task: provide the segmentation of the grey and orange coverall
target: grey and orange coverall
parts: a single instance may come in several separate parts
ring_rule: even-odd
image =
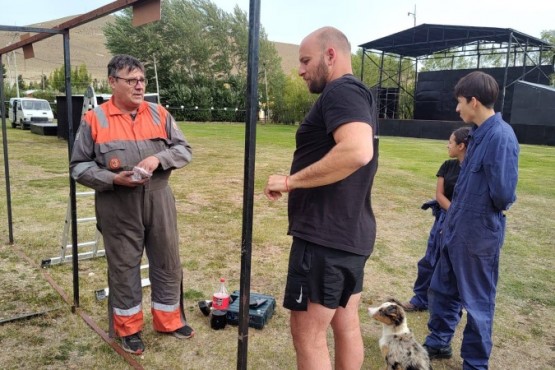
[[[177,214],[174,196],[167,182],[172,170],[183,167],[191,161],[191,148],[169,112],[163,107],[153,103],[143,102],[138,109],[134,121],[129,114],[122,113],[113,103],[113,99],[88,112],[83,117],[74,144],[70,165],[71,175],[77,182],[95,190],[95,206],[98,228],[102,234],[107,258],[109,295],[108,310],[111,336],[129,336],[143,329],[142,295],[140,265],[144,247],[149,261],[149,276],[151,284],[151,306],[154,330],[161,332],[171,332],[184,326],[186,321],[183,306],[182,282],[183,276],[179,254],[177,223]],[[113,179],[122,170],[130,170],[143,159],[150,156],[158,157],[160,164],[148,182],[135,188],[113,185]]]

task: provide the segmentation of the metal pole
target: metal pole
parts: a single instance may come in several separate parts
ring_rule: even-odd
[[[244,172],[243,207],[242,239],[241,248],[241,266],[238,341],[237,370],[247,370],[248,344],[249,305],[250,295],[251,260],[252,252],[252,231],[254,188],[255,151],[256,147],[256,128],[258,104],[258,78],[259,56],[260,10],[260,0],[250,0],[249,15],[249,33],[247,79],[247,92]]]
[[[364,66],[365,50],[367,49],[363,48],[362,47],[361,60],[361,72],[360,79],[364,84]]]
[[[413,27],[416,27],[416,3],[414,6],[414,11],[412,12],[408,12],[408,16],[412,15],[413,17]]]
[[[68,170],[69,175],[70,195],[71,221],[72,251],[73,282],[74,298],[74,304],[72,308],[73,313],[79,306],[79,289],[78,266],[78,253],[77,221],[76,200],[76,184]],[[72,103],[71,76],[70,53],[70,44],[69,29],[65,29],[63,33],[64,64],[65,66],[65,86],[67,110],[68,134],[68,161],[70,161],[74,141]]]
[[[509,37],[507,49],[506,62],[503,80],[503,85],[501,91],[502,95],[501,100],[501,106],[499,111],[503,114],[503,111],[505,104],[506,89],[508,77],[508,70],[510,54],[510,51],[512,47],[513,32],[511,32]]]
[[[17,68],[17,64],[15,50],[12,52],[14,62],[15,72],[15,82],[17,98],[20,98],[19,83],[18,73]]]
[[[159,105],[160,103],[160,99],[159,84],[157,71],[157,67],[156,58],[154,54],[153,56],[154,66],[155,76],[157,95],[157,101]]]
[[[2,135],[4,160],[5,176],[6,190],[8,221],[8,227],[9,243],[14,244],[13,227],[12,215],[11,200],[11,195],[10,176],[9,172],[8,149],[7,135],[6,124],[6,110],[4,101],[5,99],[4,88],[4,84],[2,59],[2,55],[0,53],[0,102],[1,104],[0,113],[2,116]]]
[[[266,63],[263,64],[264,70],[264,74],[265,92],[266,107],[265,122],[268,122],[269,116],[269,107],[268,88],[266,70]]]

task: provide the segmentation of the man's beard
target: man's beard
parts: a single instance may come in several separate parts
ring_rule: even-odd
[[[308,87],[310,92],[318,94],[323,91],[327,83],[328,68],[324,60],[323,55],[317,67],[314,79],[310,83]]]

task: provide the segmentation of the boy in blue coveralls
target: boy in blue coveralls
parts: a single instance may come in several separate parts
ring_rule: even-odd
[[[475,124],[470,133],[468,147],[454,191],[452,202],[443,225],[440,259],[432,278],[428,297],[430,314],[428,325],[430,331],[424,345],[432,359],[452,357],[451,340],[462,315],[463,307],[467,312],[467,323],[464,330],[461,351],[464,370],[477,369],[487,369],[492,346],[492,332],[500,252],[504,239],[506,221],[504,213],[516,199],[515,191],[517,186],[519,145],[512,129],[493,108],[500,88],[494,78],[480,71],[475,71],[462,78],[455,87],[455,96],[458,102],[456,110],[464,122]]]

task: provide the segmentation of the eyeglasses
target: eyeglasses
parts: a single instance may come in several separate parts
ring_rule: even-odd
[[[125,78],[117,76],[114,76],[114,78],[119,79],[121,79],[127,82],[128,85],[131,86],[136,87],[139,82],[146,86],[148,85],[148,80],[145,78]]]

